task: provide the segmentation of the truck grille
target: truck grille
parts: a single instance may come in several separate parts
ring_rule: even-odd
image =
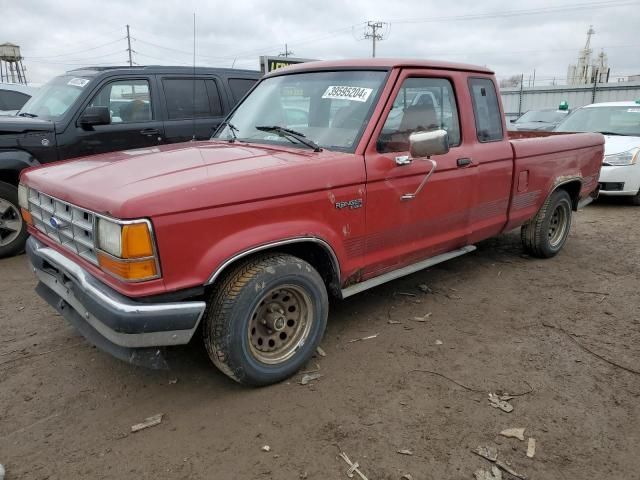
[[[94,237],[96,218],[93,213],[34,190],[30,188],[28,197],[30,210],[35,227],[50,238],[59,244],[94,264],[98,264],[95,245],[96,241]]]

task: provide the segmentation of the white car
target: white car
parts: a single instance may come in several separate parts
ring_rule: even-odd
[[[640,100],[637,101],[613,102],[592,104],[578,109],[568,116],[555,130],[561,132],[601,132],[605,137],[605,154],[599,180],[600,184],[600,196],[624,196],[631,197],[633,204],[640,205]]]
[[[0,83],[0,115],[15,115],[37,90],[37,88],[15,83]]]

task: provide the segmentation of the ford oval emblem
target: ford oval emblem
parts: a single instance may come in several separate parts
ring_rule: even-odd
[[[52,216],[49,222],[52,227],[57,230],[61,229],[63,226],[62,222],[58,219],[57,218]]]

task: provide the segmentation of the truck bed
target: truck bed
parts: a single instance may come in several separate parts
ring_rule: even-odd
[[[529,220],[540,209],[548,194],[559,184],[571,182],[579,188],[578,202],[587,197],[596,189],[604,153],[603,136],[597,133],[518,132],[508,132],[514,159],[514,176],[508,225],[505,230],[514,228]]]

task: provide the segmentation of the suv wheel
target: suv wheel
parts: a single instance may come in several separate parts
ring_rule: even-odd
[[[319,273],[309,264],[300,258],[283,254],[267,254],[253,259],[238,267],[224,278],[210,296],[203,320],[204,324],[203,334],[206,348],[212,361],[222,372],[242,384],[258,386],[279,382],[295,374],[312,356],[324,333],[328,314],[328,297],[325,285]]]
[[[0,181],[0,258],[12,256],[17,254],[23,251],[27,237],[27,229],[22,219],[18,202],[18,189],[12,185]]]

